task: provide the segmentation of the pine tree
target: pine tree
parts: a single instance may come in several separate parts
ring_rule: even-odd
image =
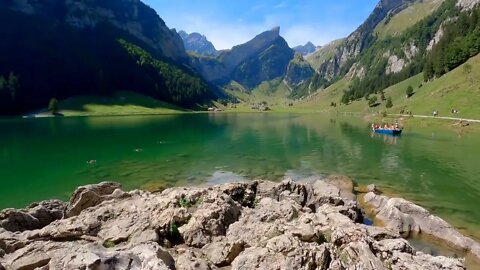
[[[424,77],[424,81],[426,82],[432,79],[433,77],[434,72],[433,67],[433,63],[431,61],[427,61],[424,66],[423,73]]]
[[[17,76],[12,72],[9,75],[6,85],[7,88],[10,93],[11,98],[14,100],[16,99],[17,89],[19,84],[19,80]]]
[[[48,106],[48,110],[52,113],[55,113],[59,111],[59,109],[58,100],[56,98],[52,98],[52,100],[51,98]]]
[[[383,90],[381,92],[381,100],[384,101],[386,100]]]
[[[390,108],[394,106],[393,105],[391,97],[388,97],[387,100],[386,104],[386,108]]]
[[[410,85],[409,85],[406,90],[406,93],[407,97],[411,97],[412,96],[414,91],[412,86]]]

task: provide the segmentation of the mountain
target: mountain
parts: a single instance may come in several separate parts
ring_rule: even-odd
[[[207,56],[214,56],[218,55],[218,51],[216,50],[214,46],[205,36],[195,32],[190,34],[186,33],[186,32],[182,30],[178,32],[178,33],[182,39],[186,51],[195,53],[200,55]]]
[[[94,94],[109,95],[118,90],[135,91],[176,105],[189,107],[204,104],[216,96],[217,91],[188,66],[189,60],[180,37],[175,31],[169,29],[155,11],[138,0],[50,0],[46,1],[24,0],[1,0],[0,5],[0,23],[3,27],[0,31],[0,50],[4,52],[0,56],[0,114],[14,114],[46,107],[51,98],[63,99],[76,95]]]
[[[480,0],[381,0],[367,20],[355,31],[343,40],[333,43],[308,56],[307,59],[316,70],[316,75],[328,81],[326,89],[316,93],[307,99],[316,100],[324,106],[341,102],[346,105],[356,104],[345,110],[354,111],[362,104],[368,108],[365,101],[375,96],[379,102],[379,108],[386,109],[382,93],[388,89],[395,89],[393,104],[396,114],[415,103],[417,108],[432,106],[420,106],[420,102],[427,102],[428,97],[436,97],[435,102],[444,103],[437,92],[442,91],[442,97],[448,100],[448,104],[442,104],[442,108],[456,104],[470,106],[465,101],[465,96],[476,98],[463,89],[452,91],[468,84],[472,67],[465,63],[470,59],[477,56],[480,51]],[[449,83],[450,90],[438,87],[437,81],[447,81],[442,77],[457,78],[455,84]],[[405,98],[405,90],[410,83],[415,92],[423,92]],[[463,75],[457,68],[463,65]],[[395,103],[400,101],[401,109]],[[423,83],[417,79],[422,78]],[[399,92],[402,87],[406,87]],[[422,97],[422,101],[417,102]]]
[[[321,75],[330,80],[337,76],[345,66],[351,65],[352,59],[358,56],[370,44],[374,37],[373,34],[376,26],[390,14],[395,14],[408,7],[409,4],[415,1],[424,1],[422,0],[381,0],[377,5],[374,10],[364,23],[359,27],[343,41],[342,45],[336,48],[332,57],[320,65],[318,70]]]
[[[343,70],[355,81],[342,98],[342,102],[347,103],[351,100],[360,98],[383,89],[422,72],[426,81],[439,77],[460,65],[480,52],[480,47],[480,10],[478,5],[473,9],[461,7],[455,0],[445,0],[436,10],[404,31],[383,37],[373,35],[368,45],[363,49],[361,54],[350,59],[349,66],[345,65]]]
[[[304,45],[302,45],[296,46],[292,48],[295,52],[299,53],[304,56],[305,56],[312,53],[316,51],[317,48],[313,43],[309,42],[308,42]]]
[[[306,56],[306,60],[311,64],[314,69],[318,70],[322,64],[332,59],[335,53],[335,50],[341,45],[342,45],[345,39],[339,39],[331,42],[319,48],[319,49],[312,53]]]
[[[267,81],[284,76],[290,61],[294,56],[294,52],[280,35],[280,28],[276,27],[268,31],[263,32],[244,44],[235,46],[230,50],[223,51],[216,57],[193,57],[192,64],[208,81],[221,85],[225,85],[232,81],[236,81],[244,87],[251,89],[265,81]]]

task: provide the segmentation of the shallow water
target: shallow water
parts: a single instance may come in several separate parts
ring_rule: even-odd
[[[407,126],[401,137],[371,134],[368,124],[360,118],[327,116],[311,114],[226,114],[222,113],[160,116],[60,118],[38,119],[0,119],[0,208],[25,206],[32,202],[52,198],[67,199],[73,190],[80,185],[108,180],[121,182],[126,189],[145,188],[160,186],[193,185],[250,179],[280,180],[286,176],[297,178],[335,173],[348,175],[361,184],[374,183],[388,193],[404,197],[422,205],[471,235],[480,238],[480,214],[478,210],[480,190],[480,163],[477,156],[480,146],[480,136],[473,134],[461,137],[451,131],[440,129],[413,129]]]

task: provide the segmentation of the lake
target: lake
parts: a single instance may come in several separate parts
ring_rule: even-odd
[[[0,120],[0,208],[13,207],[23,207],[33,202],[53,198],[67,200],[77,186],[109,180],[121,182],[125,189],[148,188],[162,186],[197,185],[205,183],[218,183],[246,179],[280,180],[286,177],[298,178],[335,173],[348,175],[360,184],[374,183],[388,194],[400,196],[420,204],[453,224],[464,232],[480,240],[480,212],[477,208],[480,201],[480,166],[478,155],[480,148],[480,136],[472,134],[459,137],[454,132],[440,128],[428,129],[413,129],[407,126],[401,138],[372,134],[368,123],[361,118],[329,115],[264,113],[244,114],[213,113],[155,116],[54,118],[36,119],[24,119],[12,118]]]

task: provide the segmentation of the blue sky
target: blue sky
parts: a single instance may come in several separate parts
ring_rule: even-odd
[[[295,46],[311,41],[317,45],[323,45],[331,41],[348,35],[364,21],[377,4],[378,0],[245,0],[144,0],[144,2],[154,8],[166,23],[168,27],[189,32],[198,32],[205,35],[214,44],[217,49],[228,49],[235,45],[243,43],[251,39],[257,34],[280,25],[282,36],[286,39],[290,46]]]

